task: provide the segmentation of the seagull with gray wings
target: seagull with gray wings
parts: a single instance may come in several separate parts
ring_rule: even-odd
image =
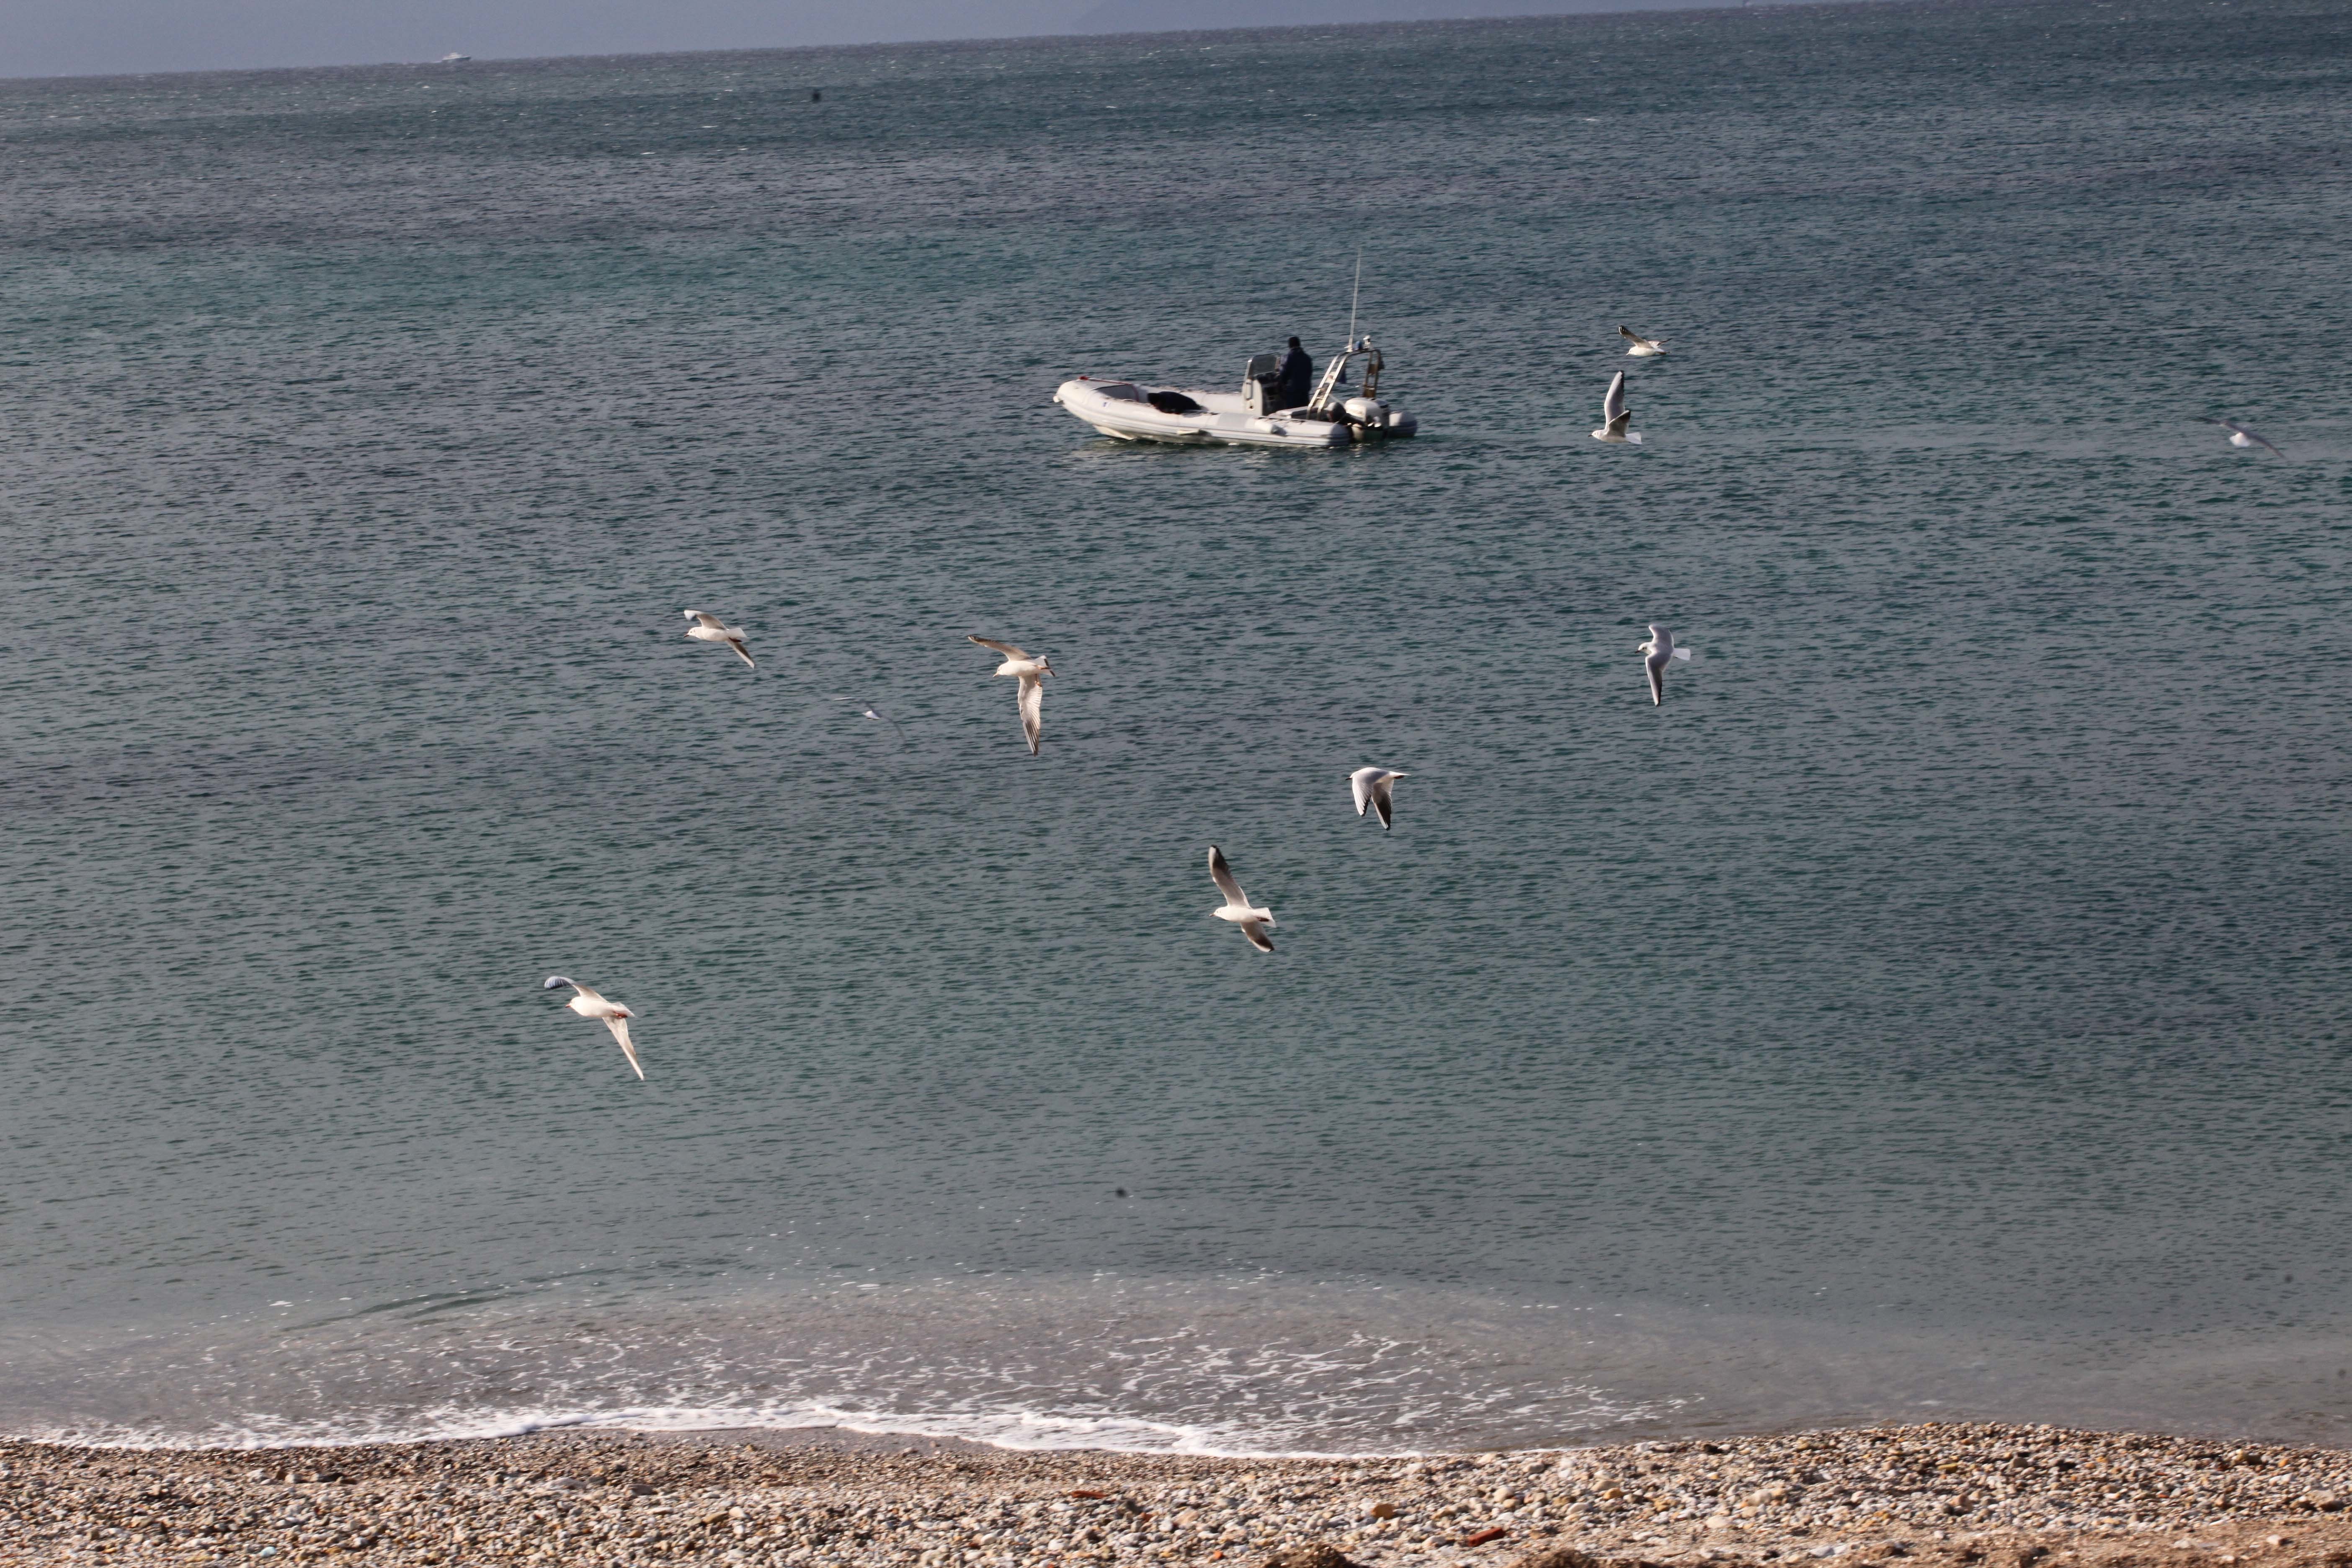
[[[2274,454],[2284,457],[2284,453],[2266,438],[2230,420],[2200,416],[2200,421],[2224,427],[2232,432],[2228,443],[2239,448],[2251,448],[2258,445],[2272,450]]]
[[[1629,429],[1631,415],[1626,404],[1624,392],[1625,375],[1622,371],[1616,373],[1604,395],[1604,426],[1591,432],[1593,437],[1603,442],[1642,444],[1643,435]]]
[[[1694,650],[1676,644],[1670,630],[1653,623],[1649,627],[1651,639],[1637,647],[1636,651],[1643,653],[1649,688],[1654,705],[1662,705],[1664,671],[1673,660],[1688,660],[1694,658]]]
[[[619,1045],[636,1076],[642,1080],[646,1078],[631,1042],[628,1021],[635,1016],[629,1008],[604,997],[593,988],[564,976],[552,975],[544,982],[542,990],[571,985],[576,994],[565,1005],[579,1016],[604,1022]]]
[[[1018,681],[1018,705],[1024,731],[1032,756],[1039,754],[1042,722],[1042,679],[1054,674],[1049,659],[1042,656],[1034,658],[1013,645],[970,635],[967,640],[1007,656],[993,672],[994,676],[1015,678]]]
[[[1218,847],[1209,847],[1208,864],[1213,879],[1225,900],[1224,905],[1212,911],[1213,917],[1236,925],[1253,946],[1266,953],[1275,951],[1267,931],[1276,923],[1270,909],[1252,905]]]
[[[1394,781],[1409,775],[1405,773],[1371,766],[1357,769],[1350,776],[1351,793],[1357,815],[1361,818],[1369,807],[1376,812],[1385,832],[1392,826],[1392,789]]]
[[[746,634],[743,628],[727,626],[722,616],[703,611],[688,609],[683,612],[684,616],[698,623],[684,634],[688,639],[728,646],[749,667],[757,668],[746,647]]]
[[[897,733],[901,749],[905,749],[908,743],[905,731],[896,719],[879,711],[877,707],[868,704],[860,707],[859,716],[868,720],[887,723]],[[854,703],[856,700],[839,694],[825,694],[826,700],[844,703]]]

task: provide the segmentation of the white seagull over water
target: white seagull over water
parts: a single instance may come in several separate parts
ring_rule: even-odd
[[[1662,705],[1664,672],[1671,660],[1690,660],[1694,656],[1694,650],[1675,644],[1670,630],[1655,624],[1650,624],[1651,639],[1637,647],[1636,651],[1644,654],[1648,684],[1654,705]]]
[[[1376,811],[1385,832],[1392,826],[1392,781],[1410,775],[1404,773],[1370,765],[1355,771],[1350,776],[1352,796],[1357,815],[1361,818],[1369,806]]]
[[[2224,427],[2232,432],[2228,443],[2236,447],[2250,448],[2258,445],[2272,450],[2275,454],[2284,457],[2284,453],[2266,438],[2230,420],[2200,416],[2201,421]]]
[[[1594,438],[1606,442],[1642,444],[1642,434],[1629,430],[1630,411],[1626,406],[1624,394],[1625,374],[1620,371],[1614,376],[1604,396],[1603,411],[1605,423],[1603,427],[1591,432]]]
[[[603,1020],[622,1048],[630,1065],[641,1080],[646,1078],[630,1039],[628,1021],[635,1016],[625,1005],[610,1001],[592,987],[564,976],[552,975],[543,983],[542,990],[569,985],[577,993],[565,1005],[580,1016]]]
[[[880,712],[876,706],[865,705],[860,707],[859,717],[887,723],[897,731],[902,749],[907,745],[906,732],[895,718]],[[827,700],[845,703],[854,703],[856,699],[837,694],[825,694]]]
[[[1218,847],[1212,845],[1209,849],[1208,861],[1211,876],[1226,900],[1223,906],[1213,910],[1213,916],[1236,925],[1253,946],[1263,952],[1271,952],[1275,947],[1265,931],[1276,923],[1270,909],[1252,906]]]
[[[1627,327],[1621,325],[1619,331],[1631,344],[1626,352],[1628,355],[1638,357],[1663,356],[1666,353],[1664,340],[1655,340],[1643,337],[1633,332]]]
[[[683,612],[685,617],[698,623],[684,634],[690,640],[727,645],[749,667],[757,668],[746,647],[744,628],[728,626],[721,616],[704,611],[688,609]]]
[[[1016,678],[1019,683],[1018,703],[1023,727],[1032,756],[1039,754],[1042,722],[1042,679],[1054,673],[1048,658],[1041,657],[1034,658],[1014,645],[970,635],[967,640],[1006,655],[1005,660],[993,672],[994,676]]]

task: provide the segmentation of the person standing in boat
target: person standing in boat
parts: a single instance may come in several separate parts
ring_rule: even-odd
[[[1286,409],[1305,405],[1313,393],[1313,363],[1302,347],[1299,339],[1295,335],[1288,338],[1287,352],[1278,372],[1274,406]]]

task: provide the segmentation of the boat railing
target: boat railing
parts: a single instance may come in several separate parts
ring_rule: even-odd
[[[1378,356],[1368,337],[1360,341],[1351,340],[1346,348],[1330,360],[1314,394],[1306,406],[1318,412],[1329,412],[1338,406],[1336,396],[1338,388],[1345,381],[1347,366],[1351,360],[1370,355],[1374,363],[1369,369],[1370,378],[1377,378]],[[1368,378],[1364,395],[1370,395],[1374,380]]]

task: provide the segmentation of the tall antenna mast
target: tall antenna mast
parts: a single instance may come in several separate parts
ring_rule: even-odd
[[[1354,289],[1351,295],[1350,319],[1347,340],[1347,348],[1351,351],[1354,347],[1358,304],[1360,300],[1362,247],[1360,242],[1359,255],[1356,260]]]

